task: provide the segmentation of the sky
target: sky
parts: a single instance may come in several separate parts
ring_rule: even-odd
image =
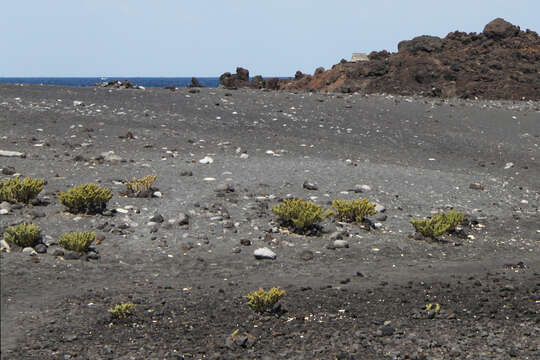
[[[399,41],[422,35],[446,36],[451,31],[480,32],[489,21],[500,17],[522,28],[540,32],[540,0],[443,0],[333,0],[135,0],[2,0],[0,15],[0,77],[130,77],[145,76],[150,77],[217,76],[228,71],[233,73],[238,65],[250,70],[250,75],[277,76],[292,76],[297,70],[312,74],[317,67],[329,68],[343,58],[350,59],[352,53],[387,50],[395,53]]]

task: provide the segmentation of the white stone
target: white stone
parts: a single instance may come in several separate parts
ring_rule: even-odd
[[[242,159],[246,159],[250,156],[248,154],[244,153],[240,155],[240,158]]]
[[[375,208],[375,212],[376,211],[380,213],[385,211],[386,209],[383,205],[379,204],[376,204]]]
[[[212,158],[208,156],[204,157],[203,159],[199,160],[199,163],[204,164],[212,164],[214,162],[213,158]]]
[[[11,251],[11,247],[3,238],[0,242],[0,250],[4,251],[9,252]]]
[[[111,161],[109,162],[116,161],[121,161],[122,159],[121,157],[113,153],[115,152],[112,151],[107,151],[109,152],[104,152],[100,154],[104,159],[106,161]]]
[[[129,211],[125,209],[121,208],[117,208],[116,210],[118,213],[127,214]]]
[[[505,170],[508,169],[512,168],[514,165],[512,162],[509,162],[505,164],[504,168]]]
[[[254,253],[253,253],[256,259],[272,259],[272,260],[276,259],[277,255],[271,250],[270,249],[265,247],[266,248],[259,248],[254,251]]]
[[[333,246],[336,248],[347,248],[349,247],[349,243],[345,240],[338,239],[333,242]]]
[[[217,179],[212,177],[211,177],[207,177],[202,180],[207,181],[214,181]]]
[[[22,252],[31,256],[36,256],[37,254],[37,252],[31,247],[25,247]]]
[[[26,157],[26,154],[22,152],[12,151],[4,150],[0,150],[0,156],[9,157],[19,157],[23,158]]]
[[[0,209],[0,215],[5,215],[9,213],[9,210],[5,209]]]
[[[368,192],[372,190],[371,186],[364,184],[360,185],[355,185],[355,189],[360,190],[363,192]]]
[[[73,102],[73,106],[84,106],[84,102],[83,101],[75,100]]]
[[[152,196],[157,198],[161,198],[163,196],[161,192],[159,191],[157,191],[153,193]]]

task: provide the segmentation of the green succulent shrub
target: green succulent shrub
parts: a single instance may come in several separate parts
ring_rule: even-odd
[[[246,299],[248,299],[248,306],[253,310],[262,313],[271,311],[276,303],[281,299],[286,292],[278,287],[274,287],[267,291],[263,290],[265,289],[260,288],[246,296]]]
[[[157,175],[149,175],[138,179],[135,177],[133,177],[132,181],[126,181],[125,184],[127,188],[127,194],[132,195],[136,197],[147,197],[151,195],[151,187],[154,182],[157,178]]]
[[[372,203],[367,199],[357,200],[352,201],[344,200],[336,200],[332,201],[332,206],[336,211],[334,214],[338,220],[348,222],[361,222],[365,217],[376,214],[377,212],[375,209],[376,204]]]
[[[22,181],[20,177],[16,177],[0,182],[0,201],[17,202],[27,203],[41,192],[44,186],[45,181],[42,179],[34,179],[26,176]]]
[[[415,229],[423,235],[427,237],[435,238],[442,235],[448,231],[454,230],[456,226],[465,220],[463,214],[452,209],[452,210],[438,214],[434,216],[430,219],[412,219],[411,222]]]
[[[110,189],[102,188],[96,184],[86,184],[79,186],[75,186],[66,192],[62,192],[58,196],[59,201],[68,208],[69,211],[73,213],[98,213],[104,211],[107,203],[112,197],[112,193]]]
[[[59,245],[68,250],[73,251],[80,252],[84,252],[88,251],[89,246],[94,242],[95,238],[95,232],[72,232],[70,233],[66,233],[61,236],[58,241]]]
[[[132,315],[133,311],[135,308],[135,304],[131,302],[125,302],[127,303],[118,304],[114,306],[115,307],[109,309],[109,311],[114,319],[121,319],[126,318]]]
[[[21,247],[33,247],[39,243],[40,234],[41,230],[40,227],[35,225],[26,223],[23,223],[18,225],[8,227],[4,234],[4,239],[7,243],[11,245],[15,245]]]
[[[300,233],[304,233],[314,228],[314,226],[323,220],[331,213],[327,211],[323,211],[322,207],[312,202],[299,199],[289,199],[283,201],[283,202],[272,207],[273,213],[279,217],[286,225],[294,228],[294,230]]]

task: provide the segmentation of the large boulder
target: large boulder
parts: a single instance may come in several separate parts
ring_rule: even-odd
[[[240,81],[249,81],[249,72],[248,70],[241,67],[237,67],[236,69],[236,73],[237,77]]]
[[[496,39],[501,39],[514,36],[518,34],[520,30],[519,27],[515,26],[501,18],[497,18],[489,23],[484,27],[483,34],[489,38]]]
[[[434,36],[423,35],[414,38],[408,41],[401,41],[398,45],[398,52],[401,53],[406,51],[414,53],[424,51],[429,53],[434,52],[441,50],[443,42],[441,38]]]

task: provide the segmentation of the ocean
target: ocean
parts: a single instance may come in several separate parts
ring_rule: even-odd
[[[0,83],[33,84],[53,85],[72,86],[90,86],[107,81],[118,80],[128,80],[134,85],[138,85],[146,87],[162,87],[172,85],[176,87],[185,87],[191,83],[191,77],[0,77]],[[202,86],[214,88],[219,86],[219,77],[196,77]]]

